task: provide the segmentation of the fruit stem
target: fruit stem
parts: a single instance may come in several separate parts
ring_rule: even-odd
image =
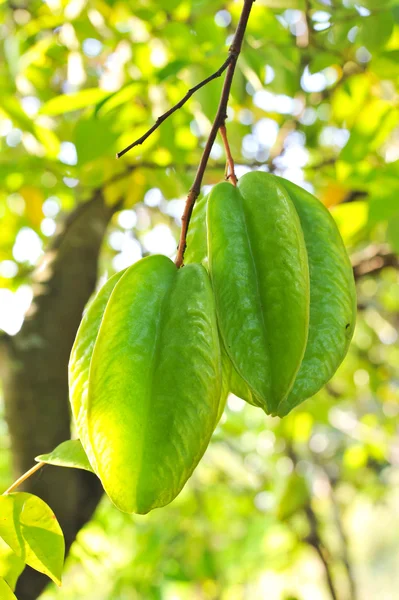
[[[234,160],[232,156],[228,140],[226,128],[225,124],[222,124],[219,129],[223,142],[225,148],[227,163],[226,174],[225,178],[230,181],[235,187],[237,184],[237,178],[235,172],[235,167]]]

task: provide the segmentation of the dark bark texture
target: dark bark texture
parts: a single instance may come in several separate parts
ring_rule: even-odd
[[[83,310],[96,285],[99,253],[107,226],[116,207],[111,208],[106,205],[101,192],[97,191],[89,201],[79,205],[67,218],[56,235],[33,276],[34,301],[21,330],[15,337],[4,338],[2,368],[6,414],[11,440],[14,476],[18,477],[32,466],[37,455],[48,452],[71,436],[71,422],[68,395],[67,366],[71,349],[81,318]],[[79,530],[90,518],[101,497],[102,489],[98,479],[88,472],[47,466],[24,483],[23,489],[37,495],[46,501],[55,512],[65,536],[67,549],[71,546]],[[19,600],[35,600],[50,580],[28,567],[18,581],[16,593]]]

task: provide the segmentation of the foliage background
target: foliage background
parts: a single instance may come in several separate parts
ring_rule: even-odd
[[[144,517],[120,515],[105,498],[71,549],[62,589],[48,588],[42,599],[150,600],[221,599],[319,600],[331,598],[327,575],[334,581],[336,599],[393,600],[399,588],[398,559],[399,444],[397,422],[399,411],[399,290],[398,271],[399,233],[399,116],[398,112],[399,6],[398,0],[256,0],[233,87],[227,129],[239,176],[252,167],[272,170],[312,190],[332,210],[353,259],[358,284],[359,318],[350,353],[329,386],[283,420],[274,419],[232,397],[205,457],[181,495],[169,506]],[[63,261],[51,263],[45,249],[51,243],[53,255],[69,237],[65,218],[83,214],[84,232],[92,228],[91,207],[102,205],[107,214],[101,237],[98,285],[111,273],[154,251],[174,256],[182,209],[218,102],[222,81],[212,82],[169,119],[148,141],[117,162],[114,154],[141,134],[190,87],[217,69],[225,58],[242,2],[205,0],[138,0],[131,2],[96,0],[1,1],[0,198],[0,325],[7,340],[21,329],[26,311],[52,276],[62,274]],[[83,285],[78,277],[45,307],[50,321],[54,305],[60,308],[53,352],[69,333],[68,312]],[[13,478],[11,439],[3,416],[0,421],[0,484],[4,490]],[[27,417],[19,413],[26,437],[45,420],[47,428],[57,429],[57,411],[50,409],[55,398],[45,398],[52,418],[46,418],[32,400]],[[213,150],[203,189],[224,177],[224,157],[220,139]],[[74,260],[85,268],[89,250],[77,247]],[[41,435],[42,453],[53,449],[45,433]],[[42,380],[51,379],[51,365],[42,364]],[[18,447],[28,466],[35,456]],[[0,574],[10,568],[5,555],[0,560]]]

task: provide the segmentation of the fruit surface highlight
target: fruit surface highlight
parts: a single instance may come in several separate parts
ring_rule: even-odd
[[[92,464],[111,500],[123,511],[143,513],[169,503],[181,490],[205,451],[219,416],[221,396],[221,359],[213,295],[208,275],[201,265],[191,265],[179,270],[169,258],[155,255],[141,260],[126,271],[115,285],[106,305],[92,351],[84,404],[74,397],[74,382],[85,378],[87,373],[87,352],[73,353],[70,366],[72,399],[80,424],[81,441]],[[86,331],[79,332],[74,348],[92,348],[95,327],[88,334],[91,340],[78,340]],[[87,312],[87,320],[91,320],[90,310],[100,312],[100,299],[95,307],[95,300]]]

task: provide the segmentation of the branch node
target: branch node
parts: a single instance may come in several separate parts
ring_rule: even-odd
[[[158,117],[153,125],[143,135],[121,151],[116,154],[117,158],[121,158],[125,154],[133,148],[141,144],[168,118],[188,101],[194,93],[206,85],[213,80],[221,76],[222,74],[235,59],[231,53],[218,70],[187,91],[184,97],[171,108],[167,110],[164,114]]]
[[[244,0],[244,4],[230,50],[229,55],[222,67],[227,68],[226,75],[218,108],[212,127],[201,158],[194,182],[191,189],[188,194],[182,220],[182,225],[179,244],[179,249],[176,258],[175,263],[178,268],[183,265],[184,252],[186,247],[186,237],[192,212],[197,198],[200,192],[203,178],[207,165],[211,151],[219,129],[225,125],[227,108],[232,83],[238,56],[240,52],[246,28],[254,0]]]

